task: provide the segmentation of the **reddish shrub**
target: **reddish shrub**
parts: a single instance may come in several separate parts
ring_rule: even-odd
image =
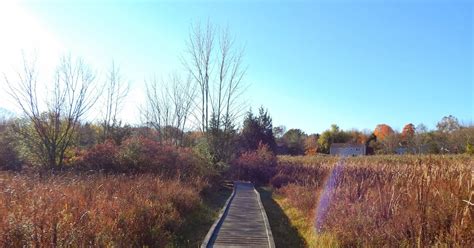
[[[107,141],[102,144],[98,144],[89,149],[84,151],[74,163],[82,169],[94,170],[111,171],[122,171],[119,164],[117,160],[118,149],[113,141]]]
[[[146,173],[150,173],[159,174],[167,178],[203,176],[210,173],[205,171],[206,165],[206,161],[194,153],[192,149],[186,148],[181,148],[169,145],[164,145],[152,140],[142,137],[131,137],[118,146],[112,141],[108,141],[102,144],[97,145],[76,155],[77,158],[71,160],[70,164],[80,169],[93,170],[99,170],[107,172]]]
[[[230,170],[230,174],[231,178],[250,181],[257,184],[267,184],[274,175],[276,166],[276,158],[267,145],[260,144],[258,149],[255,151],[251,151],[243,153],[240,157],[233,161],[232,166]]]
[[[160,162],[163,161],[168,164],[171,164],[170,157],[172,157],[170,154],[164,155],[163,152],[168,152],[163,150],[161,146],[158,142],[142,137],[132,137],[125,140],[120,147],[119,154],[118,154],[120,162],[126,170],[135,172],[152,171],[151,168],[156,167],[155,165]]]
[[[152,140],[142,137],[133,137],[124,141],[120,147],[118,158],[122,166],[127,170],[135,172],[146,172],[157,173],[167,177],[181,177],[202,176],[204,168],[202,159],[193,152],[193,150],[186,148],[181,148],[170,145],[164,145]]]

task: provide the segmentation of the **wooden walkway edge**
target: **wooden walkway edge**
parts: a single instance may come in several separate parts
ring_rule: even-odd
[[[200,248],[208,248],[213,247],[217,248],[258,247],[265,247],[274,248],[275,246],[272,233],[270,227],[266,213],[263,206],[258,192],[251,183],[245,182],[234,182],[234,188],[232,193],[220,213],[218,218],[211,227]]]

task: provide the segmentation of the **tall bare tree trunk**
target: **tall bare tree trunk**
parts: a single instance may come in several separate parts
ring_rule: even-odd
[[[243,110],[242,105],[238,100],[244,90],[243,85],[243,78],[247,70],[242,67],[243,49],[239,49],[235,47],[233,39],[227,29],[223,30],[218,30],[208,22],[204,31],[200,24],[192,25],[190,34],[187,44],[187,51],[188,57],[184,59],[184,65],[193,78],[194,82],[200,87],[200,126],[203,132],[207,132],[211,121],[209,116],[213,116],[219,129],[227,130],[231,122],[241,114]],[[218,43],[215,47],[216,33],[218,36]]]
[[[104,141],[111,136],[111,131],[119,125],[120,125],[118,120],[117,115],[121,108],[124,100],[128,94],[129,90],[129,85],[124,85],[118,68],[117,68],[113,62],[108,73],[106,82],[105,83],[105,92],[104,113],[104,117],[101,123],[102,125],[102,133],[101,137],[102,141]]]

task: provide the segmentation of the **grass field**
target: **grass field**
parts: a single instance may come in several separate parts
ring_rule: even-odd
[[[0,172],[0,247],[29,247],[33,246],[50,247],[118,246],[133,247],[141,246],[162,247],[175,243],[180,244],[197,242],[202,239],[199,234],[191,235],[185,231],[185,225],[198,215],[202,221],[195,225],[203,225],[206,230],[212,221],[214,208],[210,208],[201,199],[201,192],[207,184],[199,180],[185,182],[177,180],[164,180],[157,176],[149,175],[134,176],[130,175],[74,175],[70,174],[41,176]]]
[[[473,206],[468,203],[474,200],[473,175],[474,164],[472,157],[464,156],[377,156],[348,158],[341,162],[339,158],[323,156],[305,157],[293,157],[283,156],[279,158],[277,174],[272,180],[275,190],[274,198],[307,242],[308,246],[314,247],[321,246],[364,247],[406,246],[472,247],[474,241]]]
[[[470,156],[373,156],[341,159],[327,156],[301,157],[278,157],[275,176],[269,181],[273,187],[263,187],[259,189],[270,223],[277,247],[424,247],[428,246],[447,247],[471,247],[474,243],[473,205],[474,197],[473,178],[474,162]],[[164,178],[158,175],[60,173],[55,175],[0,172],[0,246],[26,247],[33,246],[127,246],[174,247],[198,247],[232,190],[215,182],[211,184],[197,177],[184,180]]]

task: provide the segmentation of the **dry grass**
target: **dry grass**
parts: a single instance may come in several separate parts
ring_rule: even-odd
[[[305,214],[307,220],[314,224],[321,223],[319,236],[328,234],[335,235],[339,244],[345,247],[386,247],[412,246],[472,247],[474,243],[473,207],[466,203],[474,200],[473,174],[474,164],[472,157],[464,156],[370,156],[345,159],[331,190],[332,196],[326,215],[317,220],[318,203],[323,191],[326,181],[332,173],[339,158],[329,157],[280,157],[276,177],[279,185],[286,185],[277,190],[278,194],[284,198],[283,202]]]
[[[297,229],[299,234],[301,235],[305,242],[305,246],[310,247],[324,247],[326,248],[339,247],[337,240],[331,233],[317,234],[314,227],[312,219],[310,218],[301,211],[301,206],[297,207],[292,204],[295,198],[291,199],[283,197],[281,196],[285,194],[274,194],[273,198],[280,207],[285,214],[290,220],[290,225]],[[289,187],[286,187],[286,190],[289,190]],[[291,185],[295,187],[299,186]]]
[[[176,180],[164,180],[152,175],[133,176],[129,175],[60,175],[41,177],[37,175],[20,175],[0,171],[0,247],[33,247],[71,247],[104,246],[135,247],[140,246],[163,247],[173,240],[173,234],[185,220],[188,214],[194,210],[200,203],[199,194],[205,184],[198,180],[186,183]]]

